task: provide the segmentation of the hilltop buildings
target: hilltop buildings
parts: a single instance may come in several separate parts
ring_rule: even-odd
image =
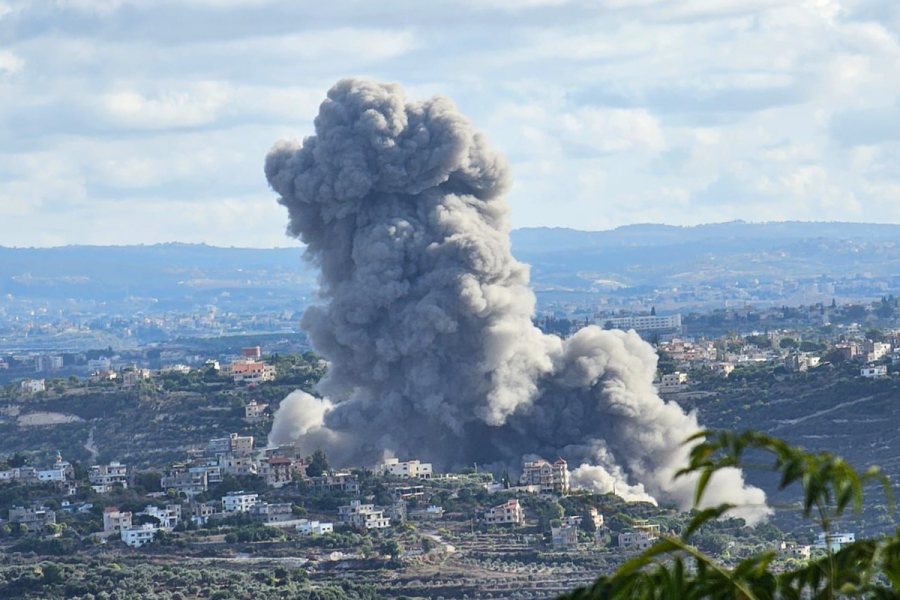
[[[520,486],[539,486],[541,491],[548,492],[556,492],[562,494],[568,494],[570,485],[567,464],[562,458],[558,458],[553,464],[541,459],[524,463],[523,472],[519,480]]]
[[[431,479],[433,472],[431,463],[423,463],[417,460],[413,460],[402,462],[395,458],[391,458],[384,461],[383,470],[384,473],[403,478],[410,478]]]

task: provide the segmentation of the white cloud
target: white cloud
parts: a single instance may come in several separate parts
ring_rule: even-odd
[[[25,65],[24,60],[11,51],[5,50],[0,50],[0,74],[6,73],[7,74],[11,74],[20,70]]]
[[[218,114],[233,98],[228,88],[212,81],[191,86],[191,89],[166,91],[153,97],[147,97],[134,91],[122,91],[105,94],[101,99],[103,108],[115,123],[122,126],[143,129],[167,129],[177,127],[188,127],[202,125],[213,122]]]
[[[609,227],[632,222],[659,221],[681,224],[734,219],[899,219],[900,177],[900,25],[886,0],[547,0],[477,2],[352,0],[344,4],[275,0],[57,0],[53,3],[0,0],[0,17],[5,34],[0,63],[0,236],[4,244],[173,239],[262,245],[283,241],[284,218],[261,174],[262,157],[277,138],[306,136],[325,91],[337,78],[354,75],[401,81],[415,98],[438,92],[448,94],[511,160],[516,180],[510,196],[514,224]]]

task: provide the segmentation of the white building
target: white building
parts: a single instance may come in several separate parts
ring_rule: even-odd
[[[390,519],[384,515],[384,510],[376,507],[372,504],[363,504],[358,500],[352,500],[350,505],[341,506],[338,508],[339,518],[341,522],[349,524],[353,527],[371,529],[382,529],[390,526]]]
[[[21,392],[25,394],[34,394],[44,392],[46,389],[45,379],[29,379],[21,382],[20,387]]]
[[[96,359],[89,360],[87,364],[88,369],[93,372],[98,371],[109,371],[112,367],[110,359],[104,356],[102,356]]]
[[[611,323],[612,328],[625,330],[634,329],[638,331],[680,330],[682,326],[682,318],[680,314],[661,316],[651,315],[619,317],[604,319],[598,319],[598,324],[604,326]]]
[[[623,548],[635,548],[640,550],[644,550],[655,544],[659,537],[660,527],[658,524],[652,524],[645,522],[636,522],[633,526],[633,531],[620,533],[618,536],[618,545]]]
[[[811,557],[811,551],[812,547],[808,545],[800,545],[794,542],[782,541],[779,548],[781,553],[791,557],[803,560],[809,560]]]
[[[855,543],[855,533],[835,533],[827,534],[823,532],[818,534],[815,546],[816,548],[825,549],[829,547],[835,552],[839,551],[843,546]]]
[[[55,467],[50,469],[42,470],[37,470],[37,477],[39,482],[62,482],[66,481],[66,469],[62,467]]]
[[[569,474],[566,461],[559,457],[553,464],[541,459],[525,462],[523,466],[523,472],[519,480],[520,486],[540,486],[541,492],[555,492],[567,495],[570,487]]]
[[[138,515],[153,517],[159,521],[159,528],[168,531],[172,531],[178,524],[181,520],[181,516],[182,512],[180,504],[169,504],[163,509],[157,507],[153,505],[149,505],[141,512]]]
[[[109,492],[115,487],[127,488],[127,466],[117,462],[112,462],[108,465],[98,465],[92,466],[88,476],[92,487],[95,492],[100,494]]]
[[[135,548],[139,548],[152,541],[158,529],[150,524],[146,524],[140,527],[121,530],[121,538],[126,545]]]
[[[267,416],[265,412],[269,405],[264,403],[259,403],[255,400],[251,400],[245,407],[245,417],[246,421],[255,422],[263,419]]]
[[[887,367],[884,365],[869,365],[861,368],[860,375],[865,378],[881,378],[887,376]]]
[[[258,494],[239,491],[229,493],[222,498],[223,510],[226,513],[233,513],[240,512],[244,513],[249,512],[250,508],[258,503]]]
[[[296,525],[296,530],[302,535],[321,535],[334,532],[333,523],[329,522],[312,521],[303,519]]]
[[[512,499],[505,504],[493,507],[486,512],[484,518],[486,524],[510,524],[520,525],[524,523],[524,512],[518,500]]]
[[[657,387],[659,393],[676,392],[682,390],[688,381],[688,377],[686,373],[677,371],[672,373],[662,375],[660,382]]]
[[[413,460],[402,462],[395,458],[386,459],[383,468],[383,473],[403,478],[409,478],[430,479],[433,474],[432,463],[423,463],[417,460]]]

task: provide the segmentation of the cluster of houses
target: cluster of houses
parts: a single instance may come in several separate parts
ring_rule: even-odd
[[[137,548],[151,541],[159,531],[171,532],[183,522],[202,527],[216,520],[239,514],[264,525],[292,528],[303,535],[321,535],[334,531],[335,524],[362,530],[378,530],[406,520],[432,522],[444,519],[444,508],[426,503],[426,484],[435,476],[432,464],[416,460],[387,459],[379,467],[381,474],[401,480],[388,484],[391,504],[380,506],[360,498],[351,498],[347,504],[337,507],[335,521],[299,518],[290,502],[266,502],[257,491],[231,491],[216,499],[197,498],[229,475],[260,475],[269,487],[278,488],[299,478],[306,481],[314,493],[337,493],[351,497],[360,495],[360,478],[355,472],[330,470],[319,475],[307,476],[307,464],[293,445],[256,450],[253,436],[231,434],[210,440],[204,449],[196,451],[190,459],[176,464],[161,475],[161,492],[150,493],[147,500],[154,499],[141,512],[131,513],[109,505],[103,512],[103,530],[95,535],[103,539],[117,537],[129,546]],[[518,485],[502,489],[512,492],[567,494],[570,488],[570,476],[566,462],[561,458],[551,462],[538,458],[524,462]],[[58,456],[55,464],[45,469],[22,467],[0,472],[0,481],[53,482],[72,495],[77,491],[72,465]],[[89,485],[97,495],[127,489],[135,474],[124,463],[113,462],[91,466],[87,476]],[[24,524],[30,533],[44,533],[56,520],[56,513],[43,505],[11,509],[8,517],[11,522]],[[482,518],[487,525],[523,526],[526,513],[518,499],[514,498],[484,511]],[[564,548],[576,544],[582,516],[566,518],[559,527],[553,527],[554,546]],[[92,504],[74,505],[66,501],[60,510],[72,513],[90,512]],[[590,514],[597,529],[603,525],[603,517],[594,511]],[[182,500],[171,502],[170,489],[176,491]],[[464,476],[440,475],[440,479],[451,479]],[[492,484],[483,484],[488,490],[497,491]]]
[[[841,332],[842,339],[836,342],[821,344],[817,350],[804,350],[800,343],[803,339],[802,332],[779,330],[744,337],[713,340],[692,340],[676,337],[657,343],[657,349],[675,362],[677,371],[662,375],[656,386],[660,393],[671,393],[681,391],[688,385],[687,371],[694,370],[712,371],[726,378],[739,365],[769,364],[783,367],[790,372],[804,372],[819,366],[827,354],[839,352],[844,360],[858,363],[860,376],[866,378],[877,378],[888,376],[888,364],[900,365],[900,335],[891,335],[884,341],[862,339],[860,331],[849,328]]]
[[[818,534],[815,543],[810,545],[799,544],[792,541],[782,541],[779,546],[779,550],[783,555],[802,560],[810,560],[813,550],[829,550],[832,552],[838,552],[845,546],[855,542],[855,534],[846,532],[840,533],[827,533],[823,532]]]
[[[87,361],[88,380],[92,383],[111,382],[121,382],[123,387],[132,387],[144,381],[177,373],[188,374],[194,369],[186,364],[173,364],[154,370],[139,367],[133,364],[116,368],[112,360],[104,355]],[[222,376],[232,378],[235,384],[255,385],[276,380],[276,368],[262,361],[261,348],[256,346],[242,349],[241,355],[230,357],[227,361],[220,365],[219,361],[210,359],[205,361],[202,366],[204,370],[212,368]],[[63,367],[61,356],[40,355],[35,357],[36,372],[45,373],[57,371]],[[42,378],[24,379],[18,383],[20,392],[24,397],[46,391],[46,380]]]

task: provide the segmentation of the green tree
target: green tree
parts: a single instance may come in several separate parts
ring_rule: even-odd
[[[308,460],[309,464],[306,470],[308,476],[313,477],[319,476],[328,471],[330,467],[327,457],[324,451],[320,449],[317,449]]]
[[[390,539],[382,542],[379,549],[380,553],[392,559],[399,557],[402,553],[402,548],[399,542],[395,539]]]
[[[621,567],[614,574],[598,578],[592,585],[578,589],[562,597],[567,600],[660,600],[664,599],[755,600],[834,600],[848,598],[886,599],[900,597],[900,532],[878,539],[860,539],[837,550],[828,547],[822,555],[805,562],[797,561],[775,566],[775,551],[762,551],[726,567],[712,558],[703,549],[719,550],[722,541],[718,535],[709,535],[709,527],[736,506],[724,504],[697,511],[679,537],[663,535],[658,543]],[[835,522],[849,510],[861,511],[864,489],[870,483],[880,483],[892,507],[893,501],[889,481],[874,467],[860,474],[844,460],[827,453],[809,453],[775,438],[751,431],[738,434],[703,432],[693,437],[689,465],[676,476],[692,474],[698,478],[693,502],[700,503],[713,475],[720,470],[743,466],[745,455],[750,455],[752,464],[757,464],[761,453],[770,455],[782,489],[800,487],[803,515],[817,524],[820,530],[829,535]]]
[[[781,339],[779,343],[779,347],[783,349],[794,349],[799,346],[798,342],[792,338],[786,337]]]

